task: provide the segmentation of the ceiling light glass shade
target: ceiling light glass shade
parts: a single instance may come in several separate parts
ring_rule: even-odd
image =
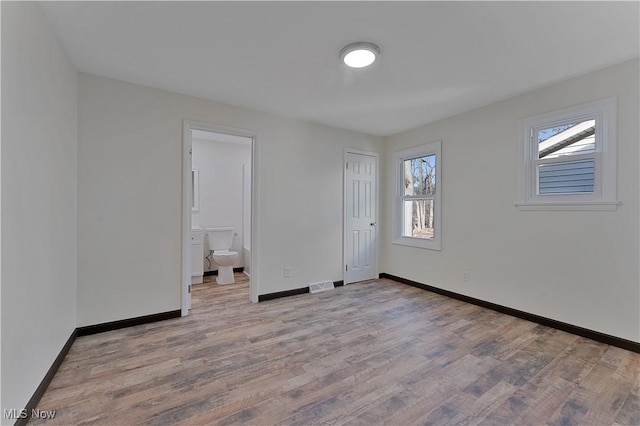
[[[354,68],[362,68],[371,65],[378,57],[380,53],[380,50],[378,46],[372,43],[366,42],[355,42],[346,46],[341,50],[339,55],[342,61],[348,66]]]

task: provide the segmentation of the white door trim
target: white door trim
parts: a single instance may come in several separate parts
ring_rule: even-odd
[[[258,302],[259,262],[259,178],[259,164],[258,133],[254,131],[213,124],[199,121],[184,119],[183,124],[183,156],[182,179],[182,271],[181,294],[181,316],[187,315],[190,305],[189,287],[191,283],[191,261],[190,257],[191,245],[191,215],[192,211],[190,202],[192,161],[191,150],[191,130],[200,130],[251,138],[251,165],[252,169],[251,196],[251,256],[250,299],[253,303]]]
[[[375,168],[376,172],[375,181],[376,206],[375,207],[377,227],[376,230],[376,239],[375,246],[376,250],[374,270],[376,277],[379,275],[379,257],[380,245],[379,206],[380,205],[379,198],[380,191],[379,186],[380,177],[379,158],[379,153],[353,148],[345,148],[343,159],[343,202],[343,261],[342,265],[343,283],[347,285],[346,275],[347,255],[347,228],[346,224],[347,216],[347,171],[346,166],[348,154],[353,154],[370,156],[375,158]]]

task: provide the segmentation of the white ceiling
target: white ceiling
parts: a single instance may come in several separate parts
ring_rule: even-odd
[[[41,4],[77,68],[82,72],[145,85],[278,114],[382,136],[393,134],[571,77],[640,56],[639,2],[632,2],[96,2],[45,2]],[[354,41],[371,41],[381,46],[381,60],[370,69],[350,70],[339,63],[338,53],[343,46]]]

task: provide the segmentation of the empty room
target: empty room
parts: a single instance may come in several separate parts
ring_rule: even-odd
[[[375,2],[61,2],[1,1],[0,296],[0,400],[3,425],[46,424],[142,425],[275,424],[458,425],[640,425],[640,1],[507,2],[459,1]]]

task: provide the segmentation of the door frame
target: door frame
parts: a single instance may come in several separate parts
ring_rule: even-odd
[[[186,316],[190,308],[191,262],[191,213],[192,213],[190,196],[191,190],[192,150],[191,130],[199,130],[251,138],[251,232],[251,252],[250,301],[258,303],[259,249],[259,181],[258,177],[259,167],[258,132],[193,120],[183,119],[182,175],[182,258],[181,263],[182,269],[181,284],[181,315]]]
[[[380,190],[380,178],[379,153],[375,152],[352,148],[344,148],[343,166],[343,255],[342,272],[344,285],[347,285],[346,273],[347,255],[347,210],[347,171],[346,166],[348,154],[352,154],[368,156],[375,158],[375,191],[376,203],[375,207],[376,221],[376,235],[375,248],[376,252],[374,260],[375,279],[379,276],[379,262],[380,240],[380,228],[379,224],[380,204],[379,198]]]

